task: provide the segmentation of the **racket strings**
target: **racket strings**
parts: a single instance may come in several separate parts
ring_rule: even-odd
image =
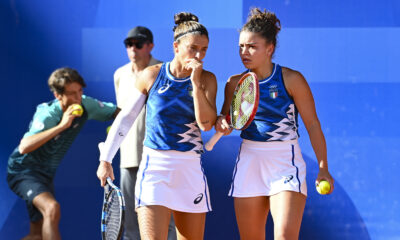
[[[254,84],[256,84],[252,77],[247,77],[240,85],[236,90],[234,94],[233,100],[231,106],[231,118],[233,128],[240,129],[244,127],[249,119],[252,113],[256,99],[256,95],[255,90],[256,88]]]
[[[121,208],[117,191],[111,191],[105,206],[105,212],[106,214],[104,223],[105,225],[105,231],[106,239],[109,240],[114,240],[118,239],[119,231],[120,231],[121,219]]]

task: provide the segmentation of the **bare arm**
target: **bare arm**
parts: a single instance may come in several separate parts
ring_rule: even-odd
[[[204,81],[204,87],[193,87],[193,95],[196,120],[201,130],[206,131],[211,130],[215,123],[217,117],[216,110],[216,100],[217,82],[215,76],[211,73],[207,72],[202,75],[206,75]]]
[[[63,113],[63,115],[62,119],[59,124],[52,128],[36,134],[26,137],[22,139],[18,148],[21,154],[25,154],[34,151],[59,134],[63,131],[67,129],[71,126],[73,120],[76,116],[72,114],[73,109],[70,105],[67,110]]]
[[[233,131],[232,130],[227,122],[225,117],[229,112],[230,107],[233,96],[234,91],[239,80],[242,74],[240,75],[235,75],[230,77],[227,82],[225,86],[225,93],[224,102],[221,111],[221,115],[223,116],[219,116],[215,125],[215,127],[216,131],[223,132],[225,136],[229,134]]]
[[[192,83],[193,87],[193,96],[196,120],[201,130],[206,131],[211,130],[215,122],[217,117],[216,112],[216,100],[217,82],[214,74],[211,73],[202,69],[202,62],[193,58],[186,66],[187,69],[192,69],[191,78]]]
[[[283,70],[284,82],[289,94],[294,100],[296,107],[297,107],[309,135],[310,140],[318,162],[319,168],[319,173],[316,182],[318,183],[322,180],[326,180],[330,182],[331,186],[331,193],[333,189],[333,185],[334,181],[329,172],[328,167],[327,152],[327,148],[325,138],[323,133],[321,127],[316,111],[315,104],[312,94],[311,90],[305,79],[301,73],[286,68]]]
[[[152,87],[158,75],[162,65],[162,63],[159,64],[150,66],[145,69],[139,76],[135,83],[135,87],[141,92],[146,95],[148,95],[148,93]]]

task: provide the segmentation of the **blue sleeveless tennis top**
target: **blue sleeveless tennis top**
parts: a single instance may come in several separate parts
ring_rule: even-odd
[[[284,85],[282,74],[282,68],[277,64],[273,64],[273,71],[271,75],[265,79],[259,81],[260,95],[258,108],[254,119],[247,129],[242,131],[240,136],[244,139],[255,141],[281,141],[297,139],[299,137],[298,132],[298,111],[292,98],[288,94]]]
[[[163,150],[192,151],[199,153],[203,153],[203,144],[200,130],[196,122],[194,108],[194,104],[192,94],[192,84],[189,76],[183,79],[175,78],[169,71],[170,61],[162,65],[159,73],[148,95],[146,114],[146,133],[144,142],[144,146],[154,149]]]

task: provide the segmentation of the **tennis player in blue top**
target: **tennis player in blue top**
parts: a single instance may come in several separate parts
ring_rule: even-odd
[[[136,89],[132,89],[132,96],[129,106],[123,109],[112,125],[106,140],[100,148],[100,162],[97,174],[103,186],[107,177],[114,178],[111,162],[121,143],[146,101],[146,129],[142,161],[140,163],[135,190],[135,200],[138,216],[141,239],[167,239],[169,218],[173,214],[176,226],[177,238],[197,240],[203,239],[206,213],[211,210],[207,181],[202,168],[200,155],[203,151],[203,145],[200,130],[206,131],[211,130],[217,118],[215,102],[217,85],[215,75],[203,69],[203,60],[207,51],[209,41],[207,29],[198,22],[198,18],[190,13],[177,13],[175,19],[173,50],[175,55],[172,61],[148,67],[143,72],[137,80]]]
[[[298,239],[307,194],[306,179],[306,167],[298,143],[298,113],[300,113],[310,138],[319,166],[319,173],[316,181],[317,185],[321,180],[328,180],[333,189],[333,179],[328,170],[326,142],[318,119],[312,94],[308,85],[302,74],[297,71],[284,67],[272,62],[272,58],[275,50],[277,35],[281,28],[279,20],[274,13],[263,11],[255,7],[240,32],[239,45],[239,52],[243,65],[250,71],[254,72],[259,79],[260,95],[259,105],[254,119],[246,130],[241,131],[242,142],[236,162],[230,191],[229,195],[234,197],[235,211],[241,239],[246,240],[258,240],[265,239],[265,227],[269,210],[274,222],[274,239]],[[225,87],[225,99],[221,113],[225,115],[229,112],[229,108],[235,87],[243,73],[230,77]],[[224,117],[220,116],[216,124],[216,130],[229,134],[231,131]]]
[[[83,79],[76,70],[69,68],[61,68],[54,71],[49,78],[48,84],[55,97],[52,101],[38,105],[28,130],[23,137],[19,145],[13,152],[8,161],[8,170],[7,181],[12,191],[25,200],[28,209],[30,220],[30,233],[23,239],[27,240],[40,239],[61,239],[58,227],[60,216],[60,207],[54,195],[53,180],[60,162],[87,120],[92,119],[103,121],[111,120],[118,114],[119,110],[114,104],[102,102],[90,97],[83,95],[83,89],[86,85]],[[80,104],[83,108],[83,115],[75,115],[73,104]]]

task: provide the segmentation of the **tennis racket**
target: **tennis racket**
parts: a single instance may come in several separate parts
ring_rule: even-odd
[[[121,239],[122,235],[124,219],[125,209],[125,202],[122,193],[118,187],[114,185],[111,179],[107,177],[107,182],[104,188],[104,199],[102,211],[101,228],[102,236],[102,240],[117,240]]]
[[[235,88],[228,115],[227,114],[226,119],[231,128],[238,130],[243,130],[247,128],[250,124],[254,118],[257,111],[259,100],[259,86],[256,74],[252,72],[248,72],[241,77]],[[223,136],[223,132],[216,132],[211,139],[207,142],[205,146],[206,150],[211,151],[219,139]]]

